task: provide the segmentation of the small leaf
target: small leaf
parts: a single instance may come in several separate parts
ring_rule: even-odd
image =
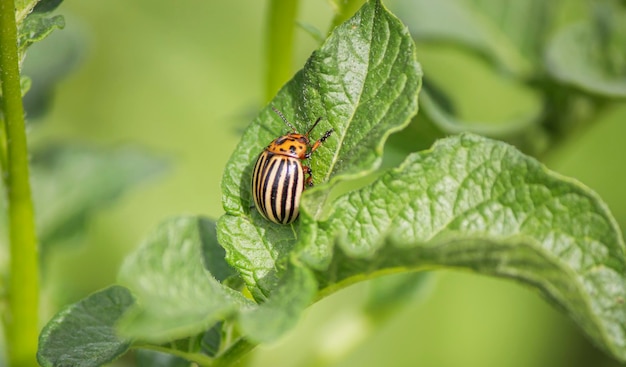
[[[325,216],[331,188],[342,182],[365,176],[377,168],[381,162],[384,142],[390,134],[406,126],[417,110],[417,94],[421,85],[421,70],[417,61],[413,42],[405,27],[376,0],[370,0],[352,18],[335,29],[323,45],[311,56],[302,70],[282,88],[271,104],[283,112],[299,131],[305,132],[316,118],[322,117],[321,123],[311,135],[315,139],[332,126],[334,133],[314,154],[310,162],[316,187],[305,192],[304,196],[315,196],[315,200],[309,200],[308,210],[316,219]],[[226,249],[228,262],[239,271],[256,299],[263,300],[277,284],[284,269],[285,257],[293,246],[298,225],[278,226],[261,218],[251,206],[250,182],[252,166],[267,144],[288,130],[268,105],[248,128],[226,167],[222,181],[222,201],[226,214],[218,223],[218,236]]]
[[[36,5],[33,10],[34,13],[48,13],[53,11],[61,4],[63,0],[38,0]]]
[[[47,13],[51,12],[57,8],[63,0],[15,0],[16,16],[16,20],[18,24],[25,18],[30,14],[37,13]]]
[[[37,42],[28,48],[28,54],[22,64],[22,75],[27,75],[32,81],[32,86],[26,94],[23,88],[24,106],[28,119],[27,123],[32,124],[40,122],[41,118],[53,103],[53,97],[57,84],[77,68],[84,54],[85,39],[88,32],[81,28],[79,24],[71,23],[61,32],[55,32],[48,36],[45,42]]]
[[[626,97],[626,46],[626,11],[622,11],[617,14],[621,20],[616,20],[621,27],[619,31],[615,31],[610,34],[615,44],[607,45],[608,50],[601,50],[602,41],[601,36],[591,22],[582,22],[574,24],[560,31],[552,40],[547,49],[546,55],[548,71],[556,78],[566,83],[571,84],[586,91],[610,97]],[[621,70],[613,70],[611,58],[620,59],[614,63],[621,64]]]
[[[18,53],[19,51],[22,55],[30,45],[43,39],[56,29],[64,29],[65,23],[63,16],[59,15],[50,17],[47,13],[31,13],[24,21],[20,29],[18,36]]]
[[[536,0],[521,2],[513,0],[507,1],[463,1],[445,0],[433,2],[426,0],[400,0],[397,4],[397,13],[402,15],[402,20],[406,22],[412,34],[418,42],[456,43],[478,52],[493,63],[518,76],[526,76],[533,72],[532,61],[538,58],[538,44],[541,40],[542,30],[546,28],[551,19],[545,15],[550,13],[551,2]],[[532,30],[527,27],[529,18],[533,20],[535,26]]]
[[[120,328],[122,335],[150,342],[159,343],[200,333],[250,303],[241,294],[221,284],[205,267],[202,254],[204,249],[211,247],[219,247],[213,232],[206,233],[212,226],[207,224],[206,220],[195,217],[180,217],[170,219],[158,227],[136,252],[127,258],[123,265],[119,275],[120,282],[128,286],[137,297],[138,303],[120,323]],[[210,258],[211,267],[222,269],[226,267],[215,264],[224,259],[220,258]],[[205,256],[210,256],[219,252],[211,250]]]
[[[501,139],[514,138],[538,125],[543,112],[543,102],[540,93],[527,86],[524,81],[504,75],[491,67],[482,59],[461,49],[443,45],[425,45],[420,48],[420,61],[429,74],[430,78],[426,78],[420,100],[421,107],[439,128],[448,134],[456,134],[466,131]]]
[[[38,362],[45,367],[63,367],[67,366],[98,367],[112,361],[126,352],[130,345],[130,340],[118,337],[114,325],[133,304],[134,300],[130,293],[125,287],[113,286],[93,294],[79,302],[72,305],[60,312],[50,320],[41,333],[39,341],[39,349],[37,355]]]
[[[312,272],[301,265],[291,264],[285,274],[267,302],[243,312],[239,319],[240,325],[246,338],[256,342],[267,342],[275,340],[296,325],[302,312],[312,302],[317,290],[317,283]]]
[[[63,0],[18,0],[15,2],[16,14],[16,21],[18,29],[17,39],[18,41],[18,58],[21,64],[24,61],[26,50],[33,44],[42,40],[52,33],[56,29],[61,29],[65,27],[65,21],[63,15],[50,15]]]
[[[429,269],[441,267],[470,269],[477,272],[516,280],[536,288],[548,299],[573,318],[594,342],[622,361],[626,361],[626,264],[625,247],[619,228],[603,202],[592,191],[578,183],[549,171],[534,159],[523,155],[507,144],[471,135],[462,135],[439,141],[431,150],[409,156],[403,165],[386,173],[369,186],[342,196],[334,204],[335,210],[327,221],[319,223],[308,221],[310,237],[301,237],[307,253],[316,253],[320,244],[334,244],[335,252],[326,258],[326,267],[314,262],[318,270],[317,278],[326,292],[351,282],[382,272]]]

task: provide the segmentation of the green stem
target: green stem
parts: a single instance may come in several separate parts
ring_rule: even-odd
[[[181,351],[174,348],[169,348],[164,346],[148,344],[137,344],[133,346],[133,348],[144,349],[165,353],[177,356],[183,358],[200,366],[212,366],[213,362],[213,359],[206,355],[199,353]]]
[[[161,345],[155,345],[147,343],[138,343],[132,346],[133,348],[146,349],[174,355],[180,357],[204,367],[224,367],[233,366],[236,362],[253,349],[257,345],[247,341],[246,339],[240,338],[221,354],[216,358],[212,358],[202,353],[188,352],[171,348]]]
[[[257,344],[250,342],[246,338],[241,338],[237,340],[227,349],[216,358],[211,366],[212,367],[225,367],[232,366],[238,361],[246,354],[253,350]]]
[[[265,100],[270,101],[279,89],[291,78],[293,70],[293,61],[294,37],[298,4],[299,0],[270,0],[267,16],[267,20],[266,58],[265,56],[266,63]]]
[[[2,106],[5,122],[7,157],[6,166],[6,188],[7,192],[10,252],[10,269],[8,289],[9,311],[5,318],[6,336],[9,365],[13,367],[36,366],[36,356],[39,327],[38,322],[39,285],[38,258],[33,206],[29,181],[28,157],[23,107],[21,98],[20,77],[17,44],[17,29],[15,15],[15,5],[13,0],[0,0],[0,81],[2,85]]]

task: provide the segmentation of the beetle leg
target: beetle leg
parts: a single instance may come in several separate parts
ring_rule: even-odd
[[[335,130],[331,129],[330,129],[318,140],[313,144],[310,150],[305,156],[306,159],[310,158],[311,154],[323,143],[324,143],[333,132]]]
[[[308,175],[308,176],[305,181],[305,186],[307,187],[311,187],[313,186],[312,177],[312,171],[310,167],[304,165],[302,166],[304,174]]]

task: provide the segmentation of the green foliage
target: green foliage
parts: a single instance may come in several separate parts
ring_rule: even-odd
[[[329,244],[336,244],[334,254],[323,259],[331,262],[321,267],[318,276],[321,287],[334,287],[377,272],[416,270],[444,267],[463,268],[482,273],[518,280],[536,288],[572,316],[597,343],[621,359],[626,358],[626,325],[619,321],[626,317],[624,273],[626,269],[625,249],[619,228],[601,200],[587,188],[550,172],[533,159],[526,157],[505,144],[470,135],[463,135],[439,141],[431,151],[412,155],[398,168],[387,172],[369,186],[341,197],[334,203],[335,211],[327,221],[318,224],[310,232],[317,236],[302,239],[309,253],[323,253]],[[315,258],[314,266],[319,266],[320,260]]]
[[[42,40],[48,36],[56,29],[61,29],[65,27],[65,21],[63,15],[50,15],[62,1],[60,0],[28,0],[22,2],[18,0],[17,5],[18,41],[18,57],[21,63],[24,61],[27,49],[32,45]],[[31,86],[27,76],[22,75],[22,93],[24,96]]]
[[[381,5],[368,3],[351,19],[336,29],[322,46],[310,58],[305,66],[277,95],[271,103],[293,121],[298,131],[305,131],[317,117],[323,117],[315,133],[333,128],[334,134],[314,155],[311,164],[316,184],[332,180],[326,186],[371,173],[381,163],[384,140],[393,132],[407,125],[417,109],[417,93],[420,87],[421,72],[417,62],[413,43],[405,27],[392,15],[384,11]],[[220,243],[226,248],[228,262],[241,270],[246,284],[256,299],[265,300],[285,269],[283,262],[296,240],[294,229],[290,226],[270,225],[254,211],[250,212],[251,199],[249,187],[252,166],[260,151],[272,140],[285,132],[284,124],[267,106],[247,130],[227,165],[222,182],[224,208],[227,214],[218,222]],[[313,188],[307,194],[316,197],[307,210],[321,216],[330,191]]]
[[[275,290],[266,302],[261,304],[257,307],[243,313],[239,319],[243,333],[250,339],[257,342],[270,341],[276,340],[295,325],[301,313],[312,301],[317,290],[317,284],[312,272],[303,266],[292,263],[285,272]]]
[[[385,142],[395,132],[407,127],[403,142],[413,149],[420,138],[411,122],[417,112],[422,73],[414,42],[406,27],[377,0],[370,0],[351,18],[336,28],[307,62],[248,127],[225,168],[222,183],[223,216],[216,222],[199,216],[174,217],[161,224],[125,262],[118,277],[123,287],[112,287],[67,308],[49,322],[41,336],[39,359],[45,365],[62,366],[66,361],[89,366],[113,360],[129,348],[152,349],[140,354],[140,364],[183,365],[181,358],[205,366],[228,366],[259,343],[276,340],[296,324],[304,309],[314,301],[355,282],[393,272],[404,276],[378,284],[377,296],[369,300],[370,313],[390,314],[396,305],[388,299],[415,300],[425,279],[419,271],[435,269],[460,269],[513,280],[533,289],[573,319],[595,344],[619,361],[626,362],[626,250],[620,230],[603,200],[583,184],[557,174],[509,144],[466,133],[439,140],[430,149],[405,156],[399,166],[381,170]],[[530,136],[549,137],[547,123],[542,120],[545,91],[528,83],[550,68],[535,69],[542,62],[545,30],[557,26],[553,15],[560,3],[549,5],[537,0],[521,6],[520,13],[530,17],[542,14],[536,31],[525,32],[522,20],[502,27],[504,6],[495,1],[441,2],[418,2],[416,39],[444,39],[473,49],[480,57],[441,47],[424,46],[424,59],[431,62],[433,76],[420,100],[436,136],[468,129],[501,136],[537,152],[546,145],[527,145]],[[316,186],[302,194],[300,220],[287,226],[267,222],[251,205],[250,182],[252,166],[265,145],[288,130],[269,106],[280,109],[302,133],[320,116],[322,121],[311,137],[332,127],[334,134],[314,153],[310,161]],[[452,57],[466,61],[470,70],[483,70],[493,97],[504,96],[520,103],[493,112],[490,119],[471,119],[461,113],[466,99],[451,90],[465,73],[446,72],[444,61]],[[97,322],[103,333],[80,333],[86,313],[99,311]],[[83,348],[103,342],[106,347],[98,353]],[[103,309],[114,294],[125,301]],[[487,64],[497,65],[507,72],[498,76]],[[619,74],[619,56],[610,63]],[[170,353],[177,358],[167,358],[153,351]],[[607,93],[605,88],[588,89],[596,93]]]
[[[38,357],[38,361],[43,366],[91,366],[95,367],[110,362],[129,349],[130,341],[119,337],[114,326],[118,320],[134,302],[132,295],[125,287],[113,286],[96,293],[58,313],[46,326],[41,333]]]
[[[575,132],[578,125],[590,123],[588,111],[603,105],[597,98],[623,97],[626,86],[624,56],[626,52],[624,38],[625,11],[620,1],[606,0],[586,3],[582,2],[528,0],[524,1],[464,1],[448,0],[434,3],[422,0],[399,0],[397,6],[418,44],[421,62],[427,73],[421,100],[425,119],[421,120],[422,124],[430,124],[438,137],[448,134],[469,131],[511,142],[527,152],[537,155],[544,154],[554,147],[553,143]],[[594,96],[579,93],[571,87],[590,93]]]
[[[22,99],[23,95],[30,85],[29,81],[21,76],[21,66],[26,48],[31,44],[42,39],[55,28],[62,26],[62,18],[47,19],[47,9],[36,9],[37,1],[27,2],[8,0],[0,0],[0,177],[2,177],[3,198],[6,198],[6,222],[9,258],[8,267],[4,275],[7,280],[6,289],[2,289],[2,294],[7,295],[1,302],[6,305],[3,320],[4,333],[7,344],[7,361],[12,366],[24,366],[34,364],[39,328],[39,287],[40,279],[33,200],[31,194],[25,119]],[[51,3],[58,4],[58,0],[46,3],[46,8],[52,9]]]
[[[49,35],[55,28],[63,28],[65,25],[64,19],[61,15],[50,17],[44,13],[36,12],[26,18],[20,31],[18,42],[19,44],[19,52],[24,53],[28,47],[36,42],[40,41]]]
[[[626,10],[619,8],[605,10],[595,24],[590,22],[580,22],[569,26],[558,33],[552,41],[547,53],[548,69],[557,79],[577,86],[586,91],[610,97],[626,97],[626,59],[624,55],[624,45],[626,41]],[[604,27],[611,28],[603,31]]]
[[[128,286],[137,296],[140,304],[121,322],[122,335],[151,342],[163,342],[196,334],[207,329],[220,320],[232,315],[237,308],[245,308],[249,303],[241,294],[221,284],[217,277],[223,278],[225,268],[223,252],[216,241],[213,223],[193,217],[173,218],[164,224],[123,264],[119,277],[121,284]],[[206,258],[213,254],[203,265],[203,249]]]
[[[52,243],[78,241],[87,221],[95,210],[119,196],[131,186],[163,170],[163,163],[150,155],[128,149],[108,150],[86,149],[75,146],[43,143],[34,151],[27,147],[23,97],[33,85],[40,92],[28,112],[41,112],[50,99],[52,86],[77,63],[68,61],[68,48],[60,44],[50,48],[44,57],[45,61],[24,67],[24,61],[29,48],[65,25],[63,15],[52,15],[62,0],[3,1],[0,7],[0,67],[1,72],[0,113],[0,186],[3,191],[0,195],[0,212],[0,244],[2,253],[10,253],[10,260],[3,259],[2,280],[2,303],[6,305],[3,315],[6,345],[6,362],[11,366],[29,366],[34,364],[39,330],[39,297],[40,269],[46,267],[39,260],[46,260],[47,251]],[[44,339],[40,345],[53,354],[40,354],[40,362],[45,365],[74,365],[76,358],[85,357],[95,365],[103,364],[128,349],[129,342],[117,339],[113,323],[133,300],[127,290],[112,288],[73,305],[57,316],[41,334]],[[81,341],[100,338],[98,345],[80,345]],[[55,326],[56,321],[61,324],[85,327],[74,330]],[[46,70],[48,78],[43,78],[41,70]],[[54,353],[62,349],[68,353]],[[38,210],[35,218],[33,206]]]

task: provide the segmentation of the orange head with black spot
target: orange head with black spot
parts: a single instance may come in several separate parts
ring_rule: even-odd
[[[276,154],[289,156],[300,159],[308,158],[307,153],[310,143],[309,134],[322,118],[318,118],[305,135],[297,133],[295,127],[290,123],[288,121],[281,112],[272,106],[272,108],[292,130],[292,132],[279,137],[270,143],[266,149],[266,151]]]
[[[304,159],[306,155],[309,144],[308,136],[297,133],[289,133],[274,140],[266,149],[268,151],[275,154],[291,156],[295,158]]]

